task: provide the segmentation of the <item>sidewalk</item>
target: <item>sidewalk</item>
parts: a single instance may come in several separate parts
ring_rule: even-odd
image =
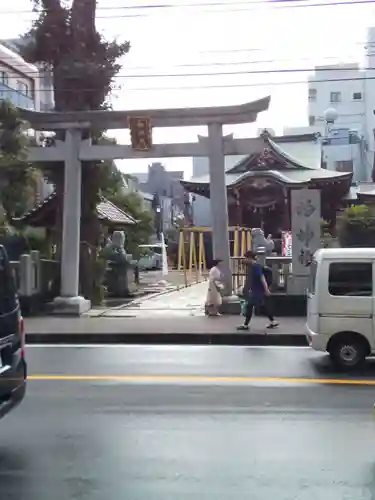
[[[203,282],[176,290],[171,291],[167,288],[165,292],[161,292],[153,295],[142,297],[124,305],[107,309],[93,309],[86,314],[90,317],[121,318],[130,318],[137,317],[148,318],[153,317],[158,319],[168,317],[204,316],[204,306],[207,290],[207,282]]]
[[[128,304],[106,309],[93,309],[82,317],[54,317],[26,318],[26,339],[28,343],[64,343],[75,344],[98,343],[125,343],[140,344],[145,343],[206,344],[214,343],[230,344],[306,345],[304,333],[305,318],[280,318],[280,328],[268,331],[265,329],[266,319],[259,317],[252,318],[251,332],[239,332],[235,329],[244,319],[240,316],[225,315],[218,317],[205,317],[204,306],[208,283],[204,282],[177,290],[163,292],[137,299]]]
[[[304,318],[283,318],[278,329],[266,331],[265,327],[266,319],[257,317],[253,320],[251,332],[237,332],[235,327],[242,322],[242,318],[234,316],[208,317],[203,316],[177,317],[159,317],[142,318],[138,317],[119,318],[97,317],[65,318],[54,317],[30,318],[25,319],[27,343],[65,343],[69,344],[106,343],[142,344],[151,343],[200,344],[229,344],[284,345],[306,345],[304,333]]]

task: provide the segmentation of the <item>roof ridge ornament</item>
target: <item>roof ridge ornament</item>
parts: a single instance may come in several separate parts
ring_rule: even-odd
[[[271,134],[268,129],[264,128],[260,134],[260,137],[264,138],[262,139],[267,139],[271,138],[272,135]]]

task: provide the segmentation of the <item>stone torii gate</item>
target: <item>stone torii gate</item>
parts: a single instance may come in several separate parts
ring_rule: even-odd
[[[270,96],[260,100],[241,105],[213,107],[155,110],[121,111],[47,112],[48,113],[20,110],[21,117],[36,131],[65,131],[65,141],[58,141],[52,147],[31,147],[28,152],[28,162],[65,162],[65,172],[61,272],[61,296],[55,299],[56,312],[79,315],[89,310],[91,306],[90,302],[79,296],[79,274],[81,195],[81,161],[146,158],[181,157],[209,157],[210,196],[212,219],[213,254],[215,259],[222,259],[227,295],[232,293],[228,228],[227,192],[225,178],[225,155],[247,155],[257,151],[261,146],[262,138],[248,139],[234,139],[233,135],[223,136],[222,126],[226,124],[242,124],[256,121],[258,113],[269,109]],[[130,128],[133,120],[145,119],[154,127],[178,127],[207,125],[208,129],[208,137],[198,137],[198,142],[175,144],[155,144],[145,151],[139,151],[128,145],[93,145],[90,139],[82,140],[82,131],[89,129],[109,130]]]

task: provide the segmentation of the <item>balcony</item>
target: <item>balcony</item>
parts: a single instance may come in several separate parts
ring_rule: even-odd
[[[9,87],[3,83],[0,83],[0,100],[8,99],[15,105],[21,108],[31,110],[35,110],[35,104],[33,99],[21,93],[16,90]]]

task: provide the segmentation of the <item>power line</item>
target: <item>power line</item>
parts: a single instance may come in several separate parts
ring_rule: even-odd
[[[305,68],[277,69],[238,71],[219,72],[201,73],[184,73],[162,74],[132,74],[124,75],[120,74],[115,78],[127,78],[125,79],[134,78],[180,78],[195,77],[226,76],[252,75],[259,74],[280,74],[324,72],[335,70],[336,71],[357,71],[361,70],[364,71],[375,70],[375,68],[367,67],[369,68],[340,68],[342,67],[334,68],[319,68]]]
[[[173,64],[172,67],[175,68],[200,67],[223,66],[239,66],[260,64],[273,63],[303,61],[311,61],[312,57],[296,58],[292,58],[282,58],[262,60],[238,61],[217,61],[211,62],[191,63]],[[135,66],[126,69],[135,70],[139,70],[154,69],[158,66]],[[319,60],[325,61],[328,60],[339,60],[338,54],[333,56],[325,56]]]
[[[247,83],[238,83],[218,85],[216,84],[184,86],[156,87],[127,88],[125,87],[119,90],[130,91],[155,91],[178,90],[194,90],[220,88],[227,89],[233,88],[268,87],[287,85],[305,84],[309,82],[305,80],[293,80],[295,81],[271,82]],[[357,77],[345,79],[341,78],[325,79],[314,80],[310,83],[342,82],[345,81],[356,81],[375,80],[375,76],[373,77]],[[34,92],[54,92],[54,89],[38,89]],[[60,90],[66,92],[73,92],[77,93],[77,88],[72,89],[66,88]],[[79,89],[79,92],[92,92],[93,90],[89,88]],[[17,89],[12,89],[8,89],[2,90],[2,92],[18,92]]]
[[[194,90],[215,89],[213,88],[221,89],[240,88],[263,87],[283,86],[288,85],[305,84],[309,83],[305,80],[301,80],[297,81],[277,82],[244,83],[224,84],[223,85],[211,84],[206,85],[186,86],[162,87],[124,88],[121,90],[128,91],[159,91],[182,90]],[[339,78],[314,80],[312,83],[340,82],[347,81],[356,81],[375,80],[375,77],[359,77],[355,78],[345,79]]]
[[[318,73],[330,71],[346,72],[355,71],[368,71],[375,70],[375,67],[369,67],[359,68],[342,67],[338,66],[333,68],[328,66],[329,67],[301,68],[286,68],[270,69],[248,70],[226,71],[203,72],[197,73],[178,73],[162,74],[153,73],[137,74],[119,74],[114,77],[120,79],[162,78],[184,78],[191,77],[195,78],[200,77],[234,76],[264,74],[282,74],[305,73]],[[44,79],[42,75],[35,75],[32,73],[23,73],[23,74],[35,80]],[[349,78],[342,80],[351,80]],[[270,61],[274,63],[278,61]]]
[[[102,7],[98,6],[95,11],[140,10],[144,9],[148,10],[163,9],[188,8],[215,7],[219,6],[222,7],[237,5],[248,5],[249,3],[256,4],[263,4],[268,3],[268,0],[250,0],[245,1],[217,2],[219,1],[205,2],[182,3],[176,4],[165,3],[153,4],[146,4],[120,5],[116,6],[116,5]],[[33,13],[46,12],[46,9],[38,9],[35,11],[31,10],[13,11],[15,10],[4,11],[0,11],[1,14],[18,14],[23,13],[29,14]],[[292,2],[297,0],[276,0],[281,3]],[[306,2],[311,0],[298,0]]]
[[[312,0],[255,0],[251,2],[236,2],[224,3],[222,2],[175,5],[168,4],[136,6],[126,6],[107,8],[106,7],[98,8],[99,11],[109,11],[129,9],[138,10],[148,10],[150,12],[142,13],[99,15],[95,19],[112,19],[142,17],[150,17],[155,12],[167,9],[199,9],[200,13],[219,14],[217,13],[226,14],[229,12],[243,12],[256,10],[260,6],[266,6],[275,10],[281,9],[298,8],[306,8],[357,5],[374,4],[375,0],[354,0],[352,1],[338,0],[328,3],[308,3]],[[0,14],[17,15],[30,15],[35,16],[39,12],[25,11],[0,11]],[[233,5],[241,5],[238,7],[233,7]],[[229,7],[224,9],[218,7]]]

